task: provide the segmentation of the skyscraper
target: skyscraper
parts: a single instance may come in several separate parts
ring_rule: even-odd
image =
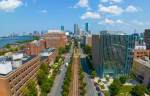
[[[102,35],[93,35],[92,38],[92,48],[93,64],[95,68],[98,75],[98,76],[102,77],[107,75],[115,77],[117,76],[124,75],[128,75],[128,74],[130,71],[133,60],[132,51],[134,46],[134,42],[135,40],[134,35],[114,35],[104,34]]]
[[[144,36],[144,40],[146,44],[147,49],[150,49],[150,29],[145,29]]]
[[[88,34],[89,30],[89,28],[87,27],[89,27],[88,23],[85,23],[85,30]]]
[[[79,30],[80,31],[79,29],[79,25],[78,24],[74,24],[74,35],[79,35],[80,34]]]
[[[61,31],[64,31],[65,30],[64,26],[61,26]]]

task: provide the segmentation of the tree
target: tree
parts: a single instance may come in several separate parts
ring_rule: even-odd
[[[109,77],[106,77],[107,82],[109,82]]]
[[[117,79],[115,79],[111,85],[109,87],[109,91],[111,96],[116,96],[118,93],[121,86],[121,84],[119,80]]]
[[[27,86],[22,87],[21,91],[23,95],[24,96],[37,96],[37,93],[36,84],[34,80],[30,80],[27,82]]]
[[[112,96],[114,96],[118,94],[119,90],[120,87],[116,84],[111,84],[109,88],[110,94]]]
[[[47,96],[47,93],[42,91],[40,96]]]
[[[43,85],[42,84],[46,79],[47,77],[43,70],[40,69],[37,74],[37,77],[39,85]]]
[[[44,71],[45,74],[48,74],[49,70],[48,69],[48,64],[42,64],[40,68],[40,69]]]
[[[57,63],[61,57],[59,54],[58,56],[56,56],[54,63]]]
[[[33,36],[33,40],[39,40],[41,38],[38,36]]]
[[[58,49],[58,54],[60,55],[65,53],[66,52],[65,48],[62,47]]]
[[[122,85],[123,84],[126,82],[127,78],[126,76],[121,76],[119,79]]]
[[[34,80],[29,80],[27,84],[28,89],[30,90],[30,94],[32,94],[32,96],[37,96],[37,93],[36,84]]]
[[[91,74],[92,78],[96,77],[96,72],[94,71],[93,70]]]
[[[135,79],[136,77],[133,71],[131,71],[129,75],[130,80],[131,79]]]
[[[69,45],[65,45],[65,52],[69,52],[71,46],[70,42]]]
[[[100,81],[102,80],[98,79],[98,83],[102,82]]]
[[[89,55],[89,54],[93,53],[91,51],[91,47],[87,45],[84,47],[84,52]]]
[[[144,96],[145,91],[146,89],[144,85],[135,85],[137,86],[133,87],[131,92],[130,92],[132,96]]]
[[[21,90],[21,91],[23,95],[24,96],[30,96],[30,92],[31,93],[29,89],[28,88],[23,86]]]
[[[6,44],[8,45],[4,45],[6,46],[4,47],[8,49],[11,48],[10,44]]]
[[[50,85],[49,87],[50,83],[45,81],[42,85],[41,87],[42,91],[48,93],[50,90]]]

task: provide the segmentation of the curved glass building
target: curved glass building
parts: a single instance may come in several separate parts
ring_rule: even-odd
[[[121,75],[128,75],[128,74],[130,71],[132,65],[133,59],[133,54],[132,52],[134,48],[135,36],[133,35],[127,35],[119,34],[115,35],[111,34],[102,34],[100,35],[93,35],[92,38],[92,48],[93,64],[95,68],[98,75],[98,76],[102,77],[106,75],[112,76],[115,77]]]

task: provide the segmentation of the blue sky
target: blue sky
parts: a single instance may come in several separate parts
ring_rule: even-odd
[[[83,27],[85,22],[89,22],[90,28],[94,34],[102,30],[119,30],[123,31],[127,33],[133,33],[135,29],[139,32],[143,32],[145,28],[150,28],[150,10],[149,3],[150,5],[150,0],[0,0],[0,36],[8,35],[9,34],[13,32],[16,33],[23,33],[23,32],[27,33],[32,32],[35,30],[41,31],[42,30],[55,29],[60,28],[61,24],[65,26],[65,29],[72,30],[73,30],[73,24],[76,23],[80,24],[81,27]]]

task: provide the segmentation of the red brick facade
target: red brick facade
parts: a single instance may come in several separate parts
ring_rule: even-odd
[[[29,55],[36,55],[34,56],[38,55],[39,55],[39,54],[42,50],[46,48],[46,41],[44,40],[40,40],[38,41],[34,41],[30,43],[26,44],[25,51],[26,54]]]
[[[44,35],[46,42],[46,48],[54,48],[65,47],[65,46],[67,43],[67,35],[66,37],[65,33],[57,32],[50,32],[46,34],[45,33],[45,37]]]
[[[48,33],[44,35],[44,39],[38,41],[34,41],[30,43],[26,44],[25,51],[26,54],[29,55],[39,55],[42,50],[46,48],[56,48],[56,49],[61,47],[65,47],[65,46],[67,43],[67,35],[66,37],[65,33],[57,32],[52,32]]]
[[[148,50],[134,50],[134,58],[143,58],[144,56],[148,56],[149,57],[150,56],[149,53],[150,51]]]
[[[35,79],[36,75],[37,72],[40,66],[40,59],[37,55],[37,57],[35,57],[29,61],[24,64],[19,68],[14,71],[13,71],[9,74],[8,74],[5,76],[0,77],[0,96],[20,96],[22,94],[21,89],[22,87],[26,85],[27,81],[29,81],[31,79]]]

